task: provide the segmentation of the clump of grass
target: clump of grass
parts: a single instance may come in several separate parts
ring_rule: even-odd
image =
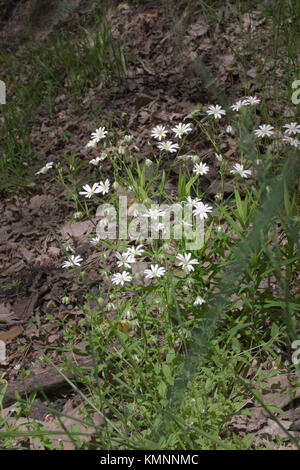
[[[7,104],[1,106],[2,126],[0,171],[6,186],[18,185],[22,186],[22,179],[27,172],[27,167],[37,155],[31,144],[30,135],[36,113],[44,103],[47,111],[52,115],[54,99],[62,90],[74,101],[92,86],[96,86],[101,83],[108,85],[116,81],[120,83],[124,78],[126,71],[126,61],[124,49],[117,43],[112,34],[111,26],[104,12],[102,17],[95,16],[93,31],[89,31],[86,25],[79,25],[72,39],[62,33],[53,35],[43,44],[27,42],[19,52],[22,58],[22,62],[5,55],[0,56],[0,63],[6,71],[3,78],[7,85],[8,93]]]

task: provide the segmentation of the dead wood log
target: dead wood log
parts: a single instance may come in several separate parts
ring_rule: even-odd
[[[50,368],[36,375],[32,374],[22,380],[18,379],[8,384],[2,403],[2,407],[6,407],[17,400],[15,393],[18,392],[21,397],[24,398],[34,392],[42,398],[49,395],[52,395],[57,392],[61,392],[64,390],[70,390],[71,386],[57,370],[53,368]],[[73,371],[62,369],[62,373],[69,379],[73,381],[78,380],[79,376],[75,369]],[[93,361],[91,357],[80,360],[76,366],[77,368],[90,367],[93,365]]]

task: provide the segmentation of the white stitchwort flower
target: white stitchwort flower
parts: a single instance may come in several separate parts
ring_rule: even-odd
[[[100,191],[103,195],[108,193],[110,188],[110,182],[107,178],[104,183],[103,181],[102,183],[102,180],[99,184],[98,182],[99,188],[99,193]]]
[[[191,259],[192,254],[190,253],[185,253],[184,255],[180,254],[179,254],[175,257],[180,261],[176,264],[178,264],[178,266],[182,267],[183,270],[188,273],[195,270],[193,265],[200,263],[195,259]]]
[[[134,256],[140,256],[144,253],[143,245],[141,244],[137,246],[138,247],[132,246],[127,249],[127,253]]]
[[[213,115],[215,119],[221,119],[223,114],[224,116],[226,113],[226,111],[222,109],[223,108],[219,105],[212,106],[214,105],[210,106],[206,112],[210,115]]]
[[[53,168],[54,162],[50,162],[48,163],[37,172],[35,173],[36,175],[43,174],[47,173],[50,168],[51,170],[52,166]]]
[[[160,222],[155,222],[157,223],[152,224],[151,229],[152,233],[159,234],[160,230],[163,234],[166,230],[166,228],[164,224]]]
[[[204,175],[208,173],[209,169],[208,165],[207,165],[204,163],[196,163],[194,166],[193,171],[195,174],[200,175]]]
[[[163,267],[159,267],[157,263],[156,265],[151,265],[150,269],[146,269],[144,272],[146,280],[147,279],[155,278],[159,278],[161,277],[165,274],[165,270]]]
[[[204,303],[205,303],[205,301],[202,297],[198,296],[197,296],[193,304],[194,306],[201,305]]]
[[[165,137],[168,131],[167,131],[163,125],[159,125],[152,129],[152,131],[151,136],[161,141],[161,139]]]
[[[84,215],[84,213],[80,211],[76,211],[75,213],[74,211],[73,218],[77,220],[83,217]]]
[[[108,304],[107,302],[106,309],[108,311],[115,310],[116,308],[115,304],[113,302],[109,302]]]
[[[161,216],[165,216],[166,215],[165,211],[162,210],[158,208],[153,208],[155,209],[150,208],[143,214],[141,215],[144,217],[156,219]]]
[[[249,96],[245,99],[247,99],[249,105],[255,105],[260,103],[260,98],[259,100],[256,96],[252,97],[254,96]]]
[[[94,140],[96,143],[98,142],[106,136],[107,132],[105,129],[105,127],[101,127],[97,129],[96,129],[94,133],[93,132],[91,136],[93,141]]]
[[[298,148],[299,144],[300,144],[300,140],[296,138],[288,137],[290,136],[285,136],[283,139],[283,141],[288,143],[292,146],[296,148]]]
[[[220,162],[223,161],[223,158],[221,154],[219,154],[215,153],[215,155],[216,159]]]
[[[101,238],[98,234],[97,236],[90,239],[90,241],[92,244],[97,245],[103,240]]]
[[[62,268],[67,268],[76,266],[80,266],[80,262],[84,260],[78,255],[76,257],[75,255],[71,255],[69,258],[69,260],[64,262],[62,266]]]
[[[129,282],[132,280],[132,276],[126,271],[121,272],[123,273],[117,273],[112,276],[112,284],[124,286],[125,282]]]
[[[233,168],[234,169],[229,172],[232,174],[238,173],[242,178],[246,178],[251,175],[251,170],[246,170],[244,169],[244,165],[236,163]]]
[[[148,167],[152,166],[153,162],[152,160],[148,159],[146,159],[145,162],[146,167]]]
[[[176,157],[176,158],[179,162],[180,160],[186,162],[189,160],[191,160],[195,161],[195,159],[199,159],[198,155],[188,154],[186,155],[181,155]]]
[[[122,253],[116,252],[116,256],[118,259],[117,264],[120,269],[122,267],[127,268],[131,268],[131,264],[135,262],[136,261],[133,255],[127,252]]]
[[[244,106],[248,106],[249,104],[248,100],[240,100],[238,101],[234,104],[230,106],[232,110],[237,111],[239,111],[240,108]]]
[[[191,207],[196,206],[200,201],[201,203],[201,199],[197,198],[192,199],[191,196],[188,196],[184,202],[184,204]]]
[[[95,183],[91,188],[88,184],[84,186],[83,187],[84,191],[79,192],[79,194],[83,195],[87,198],[91,198],[94,194],[98,193],[101,191],[98,183]]]
[[[208,218],[207,213],[212,211],[212,207],[205,204],[201,202],[200,202],[195,205],[195,209],[193,211],[193,215],[195,216],[199,215],[201,221],[202,219]]]
[[[297,122],[293,122],[289,124],[285,124],[283,127],[287,129],[283,132],[288,135],[300,133],[300,126]]]
[[[182,138],[183,133],[184,134],[187,134],[192,131],[192,128],[190,123],[188,124],[179,123],[179,124],[172,129],[172,130],[175,134],[176,137]]]
[[[91,139],[86,145],[86,147],[91,148],[96,148],[97,146],[97,141],[93,139]]]
[[[265,136],[269,137],[275,133],[273,131],[274,127],[270,125],[260,125],[259,128],[254,131],[255,135],[259,137],[265,137]]]
[[[181,226],[185,229],[190,229],[188,228],[192,227],[192,224],[191,224],[184,220],[183,220],[180,222]]]
[[[130,143],[131,142],[133,138],[132,135],[126,135],[123,137],[123,141],[127,143]]]
[[[173,153],[177,151],[179,147],[177,143],[174,143],[170,141],[165,141],[157,145],[160,150],[164,150],[168,152]]]
[[[235,133],[233,131],[233,129],[231,125],[230,125],[229,124],[226,128],[226,133],[231,134]]]
[[[96,157],[96,158],[89,161],[89,164],[91,164],[95,166],[98,166],[101,161],[105,160],[105,158],[103,157],[99,157],[100,156]]]

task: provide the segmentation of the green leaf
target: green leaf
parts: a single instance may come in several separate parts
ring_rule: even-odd
[[[167,364],[163,364],[162,366],[162,370],[167,382],[169,385],[173,385],[174,384],[174,380],[171,374],[171,370],[169,366]]]

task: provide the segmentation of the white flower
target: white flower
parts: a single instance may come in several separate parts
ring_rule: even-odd
[[[93,140],[97,143],[98,142],[106,136],[107,132],[105,129],[105,127],[101,127],[97,129],[96,130],[91,136]]]
[[[166,136],[167,132],[164,126],[163,125],[159,125],[152,129],[152,133],[151,136],[159,140],[159,141]]]
[[[133,255],[127,252],[125,252],[121,254],[118,252],[116,252],[116,256],[118,259],[117,264],[120,269],[122,267],[127,268],[131,268],[131,264],[135,262],[136,261]]]
[[[223,194],[222,193],[218,193],[214,195],[215,199],[216,200],[220,200],[220,202],[223,198]]]
[[[131,142],[133,138],[132,135],[126,135],[123,137],[123,141],[127,143],[130,143]]]
[[[188,155],[181,155],[176,157],[176,159],[180,161],[181,160],[186,162],[186,161],[190,160],[194,160],[196,157],[197,159],[200,158],[196,155],[190,154],[186,154]]]
[[[98,182],[99,188],[99,193],[100,191],[103,195],[109,192],[110,186],[110,182],[107,178],[104,183],[103,181],[102,183],[102,180],[99,184]]]
[[[214,105],[210,106],[206,112],[210,115],[213,115],[215,119],[220,119],[222,118],[222,114],[225,115],[226,113],[226,111],[222,109],[220,105],[218,105],[212,106]]]
[[[166,228],[164,224],[160,222],[155,222],[157,223],[152,224],[151,228],[153,232],[157,233],[158,234],[160,230],[162,233],[166,231]]]
[[[87,198],[90,198],[95,194],[100,192],[99,184],[97,183],[95,183],[91,188],[88,184],[84,186],[83,187],[84,191],[79,192],[79,194],[83,195]]]
[[[194,306],[201,305],[204,303],[205,303],[205,301],[202,297],[198,296],[197,296],[193,304]]]
[[[97,146],[97,141],[93,139],[91,139],[86,145],[86,147],[91,148],[96,148]]]
[[[106,309],[108,311],[115,310],[116,308],[115,304],[113,302],[109,302],[108,304],[107,302]]]
[[[247,99],[249,105],[253,105],[261,103],[260,102],[260,98],[259,100],[256,96],[252,97],[254,96],[249,96],[245,99]]]
[[[290,145],[296,147],[294,148],[298,148],[299,144],[300,144],[300,140],[296,138],[293,138],[286,136],[283,138],[283,142],[284,141],[290,144]]]
[[[175,136],[181,138],[183,134],[186,134],[192,131],[192,128],[190,123],[188,124],[179,123],[179,124],[172,129],[172,130],[175,134]]]
[[[242,178],[246,178],[251,175],[251,170],[246,170],[244,169],[244,165],[236,163],[234,166],[234,169],[229,172],[232,174],[238,173]]]
[[[83,217],[84,216],[83,212],[79,211],[76,211],[75,213],[74,211],[73,218],[78,220],[79,219]]]
[[[300,124],[299,126],[297,122],[293,122],[289,124],[285,124],[283,127],[287,128],[286,129],[284,132],[284,133],[289,135],[294,134],[300,133]]]
[[[50,162],[48,163],[37,172],[34,174],[38,175],[41,174],[45,174],[48,170],[52,168],[54,164],[54,162]]]
[[[149,159],[146,159],[145,162],[146,167],[150,167],[153,163],[153,161]]]
[[[91,164],[95,166],[100,165],[98,164],[106,158],[102,157],[99,157],[100,156],[96,157],[96,158],[89,161],[89,164]]]
[[[99,235],[97,235],[97,236],[90,239],[90,242],[95,245],[99,244],[101,241],[101,239]]]
[[[161,216],[164,216],[166,212],[158,208],[151,209],[150,207],[144,214],[141,215],[144,217],[156,219]]]
[[[185,229],[185,228],[189,228],[192,227],[192,224],[191,224],[184,220],[183,220],[180,222],[182,227]]]
[[[260,128],[254,131],[254,132],[256,136],[261,137],[266,137],[264,136],[270,137],[275,132],[271,131],[275,128],[273,126],[269,125],[262,125],[258,127]]]
[[[134,316],[130,310],[129,310],[125,312],[124,315],[124,319],[128,320],[132,320],[134,317]]]
[[[64,262],[62,266],[62,268],[74,267],[75,266],[80,266],[80,262],[84,260],[79,256],[71,255],[69,258],[69,260]]]
[[[236,111],[240,111],[238,110],[243,106],[248,106],[249,104],[250,103],[246,100],[240,100],[238,101],[234,104],[230,106],[232,110]]]
[[[219,162],[223,161],[223,158],[221,154],[219,154],[215,153],[215,155],[217,159]]]
[[[166,141],[159,144],[158,143],[158,147],[160,150],[164,150],[168,152],[172,153],[176,152],[179,147],[177,143],[173,143],[170,141]]]
[[[226,133],[231,134],[233,134],[233,129],[231,125],[228,125],[226,128]]]
[[[194,166],[193,171],[195,174],[200,175],[204,175],[208,173],[209,169],[208,165],[207,165],[204,163],[196,163]]]
[[[205,204],[201,202],[200,202],[195,205],[195,209],[193,211],[193,215],[195,216],[199,215],[200,216],[200,220],[202,220],[208,217],[207,214],[207,213],[212,211],[212,207]]]
[[[126,271],[121,272],[123,273],[117,273],[113,275],[112,279],[112,283],[116,285],[122,284],[120,285],[123,286],[124,286],[125,282],[129,282],[132,280],[132,276]]]
[[[184,202],[184,204],[191,207],[196,206],[200,201],[201,203],[201,199],[198,198],[192,199],[191,196],[188,196]]]
[[[70,244],[68,244],[64,245],[64,247],[65,251],[75,254],[75,251]]]
[[[198,264],[200,263],[195,259],[191,259],[192,254],[190,253],[185,253],[184,255],[180,254],[179,253],[176,257],[179,261],[178,266],[182,267],[182,268],[185,272],[189,272],[194,271],[194,269],[193,265]]]
[[[154,265],[151,265],[151,268],[144,271],[145,277],[147,279],[155,278],[159,278],[163,276],[165,274],[165,270],[163,267],[159,267],[156,263],[155,267]]]
[[[140,245],[136,246],[138,247],[132,246],[127,249],[127,253],[128,253],[134,256],[141,256],[144,251],[143,246],[141,243]]]

